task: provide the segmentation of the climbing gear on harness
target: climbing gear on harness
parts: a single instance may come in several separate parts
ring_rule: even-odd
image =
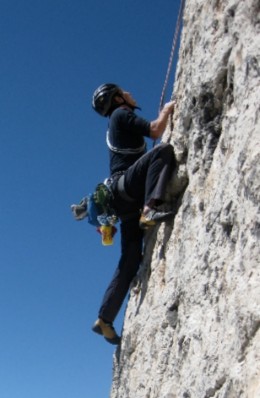
[[[101,234],[102,238],[102,244],[105,246],[113,245],[113,237],[117,231],[116,227],[115,227],[112,225],[102,225],[96,230]]]
[[[84,219],[88,215],[87,210],[87,199],[85,198],[83,198],[79,204],[80,205],[74,205],[76,204],[71,205],[71,209],[76,220],[79,221]]]
[[[115,210],[113,208],[113,195],[111,190],[103,183],[99,183],[96,187],[94,192],[88,197],[88,222],[93,225],[97,226],[104,225],[115,225],[118,221]]]
[[[88,216],[88,222],[92,225],[99,227],[102,225],[109,225],[114,226],[118,222],[118,218],[114,209],[113,208],[113,195],[111,190],[103,183],[99,183],[96,187],[94,192],[88,196],[82,199],[79,205],[72,205],[71,208],[74,216],[76,220],[81,220]]]
[[[122,91],[120,87],[115,84],[109,83],[100,86],[96,89],[93,95],[92,104],[93,109],[102,116],[108,116],[110,109],[114,104],[114,97],[118,94],[122,94]]]
[[[117,345],[120,343],[121,339],[117,334],[114,328],[112,323],[108,323],[104,322],[101,318],[98,318],[94,324],[92,328],[93,331],[103,336],[107,342],[111,343],[109,344]]]
[[[113,152],[122,154],[127,155],[132,155],[139,154],[145,152],[146,148],[146,144],[144,140],[143,139],[143,143],[140,147],[136,148],[119,148],[112,145],[109,139],[109,131],[107,131],[106,140],[107,145],[109,149]]]
[[[142,214],[140,219],[139,221],[139,225],[141,229],[147,229],[150,227],[154,226],[159,223],[170,219],[173,218],[174,214],[173,212],[161,212],[156,209],[152,209],[146,214]]]
[[[101,183],[96,186],[95,191],[90,195],[82,199],[79,205],[72,205],[71,208],[74,216],[76,220],[82,220],[86,217],[88,217],[88,222],[92,225],[97,226],[97,231],[101,234],[102,238],[102,244],[106,246],[113,244],[113,237],[117,231],[114,225],[118,222],[118,218],[114,209],[113,208],[113,196],[112,192],[106,184]]]

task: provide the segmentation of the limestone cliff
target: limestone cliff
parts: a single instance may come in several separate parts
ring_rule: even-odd
[[[125,318],[122,343],[114,357],[114,374],[110,398],[260,398],[260,280],[259,257],[260,217],[259,213],[260,157],[260,34],[260,0],[187,0],[184,15],[184,23],[174,90],[177,97],[177,107],[174,116],[174,129],[169,128],[162,139],[173,144],[178,164],[178,168],[170,185],[169,195],[176,208],[176,216],[173,224],[162,224],[156,231],[147,232],[144,262],[137,280],[132,288]]]

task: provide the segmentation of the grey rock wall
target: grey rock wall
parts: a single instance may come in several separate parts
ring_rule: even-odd
[[[259,245],[260,231],[259,192],[260,178],[260,0],[187,0],[184,17],[184,24],[174,91],[177,97],[173,132],[169,127],[162,140],[173,143],[179,166],[169,188],[169,196],[177,208],[174,223],[161,225],[158,229],[147,232],[144,262],[139,275],[132,288],[125,318],[122,343],[114,355],[114,372],[110,398],[260,398],[260,252]]]

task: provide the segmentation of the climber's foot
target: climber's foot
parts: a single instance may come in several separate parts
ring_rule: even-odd
[[[103,336],[107,342],[111,343],[109,344],[117,345],[120,343],[121,339],[117,334],[114,328],[112,323],[108,323],[104,322],[101,318],[98,318],[94,324],[92,328],[93,331]]]
[[[170,219],[173,218],[174,214],[173,212],[167,212],[159,211],[156,209],[152,209],[145,214],[143,213],[140,218],[139,223],[140,228],[145,229],[154,226],[159,223]]]

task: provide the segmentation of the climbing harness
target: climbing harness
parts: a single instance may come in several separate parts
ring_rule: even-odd
[[[122,198],[128,202],[135,202],[136,200],[129,196],[125,189],[125,175],[122,175],[119,179],[117,183],[117,189],[119,194]]]
[[[182,20],[183,13],[185,4],[185,0],[181,0],[178,17],[176,26],[173,39],[171,51],[165,80],[161,96],[159,108],[159,112],[160,112],[162,108],[164,103],[166,90],[168,85],[169,78],[171,71],[175,52],[178,38],[179,36]]]
[[[112,145],[109,139],[109,131],[107,131],[106,140],[107,145],[109,149],[113,152],[122,154],[126,155],[139,154],[145,152],[146,147],[146,143],[144,142],[141,147],[135,148],[119,148]]]
[[[125,171],[119,171],[115,173],[110,177],[104,180],[104,184],[109,188],[107,189],[111,189],[112,184],[116,183],[116,189],[121,198],[127,201],[128,202],[135,202],[136,200],[128,195],[128,194],[125,189]]]

